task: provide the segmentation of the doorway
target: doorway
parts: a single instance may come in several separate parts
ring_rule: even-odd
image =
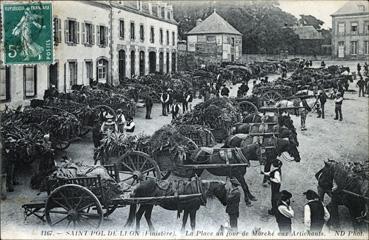
[[[149,52],[149,73],[155,73],[156,71],[156,52],[152,51],[153,52]]]
[[[135,74],[135,52],[136,51],[132,50],[130,55],[131,71],[131,79]]]
[[[163,52],[160,52],[159,55],[159,72],[162,74],[164,70],[164,56]]]
[[[119,81],[125,80],[124,79],[126,76],[126,55],[124,50],[119,50],[118,54],[119,56],[118,65],[119,65],[118,67]]]
[[[139,72],[140,76],[144,76],[145,74],[145,53],[144,51],[140,51],[139,58]]]
[[[169,52],[167,52],[166,55],[166,73],[169,73],[169,63],[170,65],[169,60]]]
[[[52,84],[53,85],[58,89],[58,63],[54,63],[56,64],[50,64],[49,67],[49,86],[50,88]]]

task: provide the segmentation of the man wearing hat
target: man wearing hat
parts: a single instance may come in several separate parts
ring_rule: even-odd
[[[323,120],[325,117],[324,106],[326,102],[327,98],[326,93],[321,90],[319,90],[318,93],[318,99],[320,103],[321,115],[318,115],[318,119],[321,116]]]
[[[114,118],[112,114],[108,113],[107,114],[105,118],[107,119],[105,120],[101,126],[101,131],[103,134],[109,132],[107,131],[114,132],[118,132],[118,127],[116,123],[113,119]]]
[[[241,196],[238,186],[240,186],[240,184],[237,179],[233,178],[230,179],[231,184],[231,188],[228,190],[227,197],[226,213],[229,215],[230,222],[230,226],[233,230],[237,231],[238,224],[239,210],[240,195]]]
[[[304,208],[304,223],[307,230],[307,231],[312,232],[316,232],[318,233],[322,231],[323,226],[325,222],[329,220],[330,216],[330,215],[327,209],[320,200],[318,195],[315,191],[311,190],[307,190],[307,191],[303,193],[308,201]]]
[[[162,114],[163,116],[167,116],[168,108],[169,96],[168,92],[163,92],[161,95],[160,100],[162,104]]]
[[[291,206],[290,205],[290,199],[292,198],[292,194],[286,190],[282,190],[280,193],[280,199],[278,203],[277,208],[275,215],[276,220],[279,228],[280,233],[291,233],[291,226],[292,222],[291,220],[294,216],[294,212]]]
[[[271,185],[271,202],[272,208],[267,212],[271,215],[275,215],[278,199],[278,195],[280,190],[281,182],[281,171],[282,163],[279,159],[275,159],[272,163],[270,172],[262,172],[264,175],[269,177]]]
[[[126,123],[126,120],[124,115],[122,109],[118,109],[117,111],[116,122],[118,127],[118,131],[122,133],[124,132],[124,127]]]
[[[338,116],[339,118],[339,119],[341,122],[343,118],[342,117],[342,106],[343,98],[341,93],[339,92],[338,92],[335,99],[335,116],[334,120],[338,120]]]

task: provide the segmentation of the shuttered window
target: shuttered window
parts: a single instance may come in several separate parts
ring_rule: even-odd
[[[89,46],[93,45],[94,27],[91,23],[83,23],[82,26],[82,43]]]
[[[56,18],[56,16],[53,20],[54,28],[54,45],[59,45],[57,44],[61,43],[62,39],[61,40],[62,35],[61,22],[60,18]]]
[[[64,23],[65,30],[64,28],[65,38],[65,42],[68,44],[78,44],[79,42],[79,34],[80,36],[79,28],[79,24],[77,21],[73,20],[65,20],[65,25]]]
[[[8,66],[0,66],[0,102],[6,101],[10,100],[10,67]]]
[[[24,78],[24,95],[26,98],[31,97],[35,97],[37,92],[37,66],[24,66],[23,70]]]
[[[98,46],[102,47],[106,47],[108,44],[108,28],[106,26],[98,25],[97,28],[97,42]]]

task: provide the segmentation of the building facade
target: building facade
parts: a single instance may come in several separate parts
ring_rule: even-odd
[[[369,17],[368,2],[364,1],[352,1],[347,3],[340,9],[331,15],[332,17],[332,54],[334,58],[339,59],[368,59],[369,55]]]
[[[0,61],[0,110],[6,105],[15,106],[29,104],[29,100],[36,98],[42,98],[45,90],[51,85],[55,85],[60,92],[68,92],[74,84],[89,84],[91,79],[104,83],[116,85],[125,77],[129,78],[135,75],[146,75],[153,72],[171,73],[177,70],[177,24],[174,19],[172,7],[166,3],[157,1],[53,1],[54,29],[54,64],[48,65],[39,65],[21,66],[17,65],[5,66]]]
[[[207,18],[203,21],[199,22],[192,30],[187,33],[187,52],[193,52],[199,63],[204,62],[209,63],[216,63],[236,61],[242,56],[242,34],[227,22],[215,11]]]

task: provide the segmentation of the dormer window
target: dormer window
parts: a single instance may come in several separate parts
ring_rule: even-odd
[[[363,5],[358,5],[359,10],[362,12],[366,11],[365,10],[365,6]]]

